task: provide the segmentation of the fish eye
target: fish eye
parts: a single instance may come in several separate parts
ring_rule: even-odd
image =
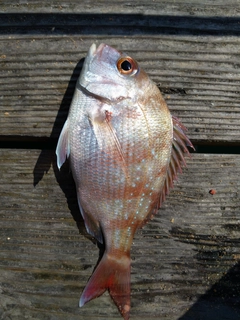
[[[131,75],[135,74],[138,70],[138,65],[136,61],[130,57],[122,57],[118,60],[117,65],[118,71],[122,74],[127,75]]]
[[[131,64],[128,60],[124,60],[121,64],[121,69],[125,71],[128,71],[132,69],[132,65]]]

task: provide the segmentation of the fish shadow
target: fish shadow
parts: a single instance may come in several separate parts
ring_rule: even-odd
[[[35,188],[43,178],[44,174],[48,173],[51,167],[52,166],[56,180],[63,192],[66,198],[69,210],[78,228],[80,234],[91,240],[92,242],[97,243],[95,239],[88,234],[85,228],[84,221],[79,210],[77,199],[76,189],[73,177],[70,168],[68,160],[64,163],[60,171],[57,167],[55,149],[56,151],[57,140],[59,136],[63,126],[67,118],[68,113],[75,88],[77,80],[81,71],[84,62],[84,58],[82,58],[75,67],[73,71],[69,82],[58,111],[52,130],[51,134],[47,141],[45,149],[42,149],[37,161],[33,170],[33,184]]]

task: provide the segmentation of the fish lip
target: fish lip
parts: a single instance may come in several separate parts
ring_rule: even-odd
[[[94,42],[90,47],[88,51],[88,53],[85,59],[76,87],[78,89],[84,93],[89,96],[95,97],[97,99],[107,104],[112,104],[110,103],[114,102],[106,97],[103,97],[91,91],[91,88],[89,91],[89,84],[90,84],[92,80],[91,75],[91,71],[89,67],[94,61],[103,59],[104,62],[108,56],[114,51],[119,55],[121,54],[117,49],[113,48],[108,45],[104,43],[101,43],[98,47]],[[91,81],[86,77],[90,75]],[[108,82],[104,81],[105,85]],[[95,85],[96,83],[97,79],[96,81],[95,79]]]
[[[98,59],[102,57],[103,53],[105,56],[108,55],[110,50],[111,50],[111,52],[115,51],[115,53],[119,53],[117,54],[122,55],[122,52],[121,52],[114,48],[104,43],[102,43],[97,47],[95,43],[93,43],[89,49],[88,53],[88,57],[89,55],[91,59],[97,57]]]
[[[88,54],[91,56],[93,56],[95,53],[97,48],[95,43],[94,43],[90,46]]]
[[[97,55],[101,55],[104,48],[108,46],[107,45],[103,43],[102,43],[97,47],[95,43],[93,43],[89,49],[89,50],[88,54],[92,57]]]

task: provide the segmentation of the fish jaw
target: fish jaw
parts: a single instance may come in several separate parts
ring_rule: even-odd
[[[116,49],[112,48],[107,45],[103,43],[102,43],[97,47],[95,43],[93,43],[90,47],[88,53],[87,57],[88,56],[93,57],[93,56],[98,54],[99,55],[101,56],[102,53],[105,48],[110,48],[116,51],[117,51]]]
[[[125,77],[119,73],[117,67],[117,63],[119,59],[122,55],[122,53],[115,49],[103,43],[98,46],[97,48],[95,44],[91,46],[85,59],[81,73],[77,83],[77,88],[82,89],[90,95],[99,97],[104,100],[110,102],[114,102],[127,98],[132,94],[132,99],[136,92],[130,89],[135,85],[135,81],[134,77]],[[129,83],[126,87],[126,80]]]
[[[110,47],[103,43],[98,46],[98,48],[94,42],[89,49],[88,53],[84,61],[80,76],[78,81],[80,85],[86,89],[87,89],[88,85],[93,82],[100,82],[103,78],[98,76],[99,69],[101,71],[105,74],[106,71],[114,65],[117,60],[120,56],[120,52],[119,52],[115,49]],[[109,63],[109,51],[111,54],[111,60]]]
[[[85,66],[86,67],[90,64],[96,55],[99,55],[97,56],[101,57],[102,53],[104,49],[104,48],[109,47],[106,44],[102,43],[97,47],[95,43],[93,43],[90,47],[88,51],[88,53],[86,57],[84,62],[84,66],[83,67]]]
[[[95,54],[97,47],[95,43],[93,43],[90,47],[88,53],[89,56],[93,56]]]

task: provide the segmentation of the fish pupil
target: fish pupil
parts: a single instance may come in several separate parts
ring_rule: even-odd
[[[126,60],[122,62],[121,67],[124,71],[128,71],[132,69],[132,66],[130,62]]]

